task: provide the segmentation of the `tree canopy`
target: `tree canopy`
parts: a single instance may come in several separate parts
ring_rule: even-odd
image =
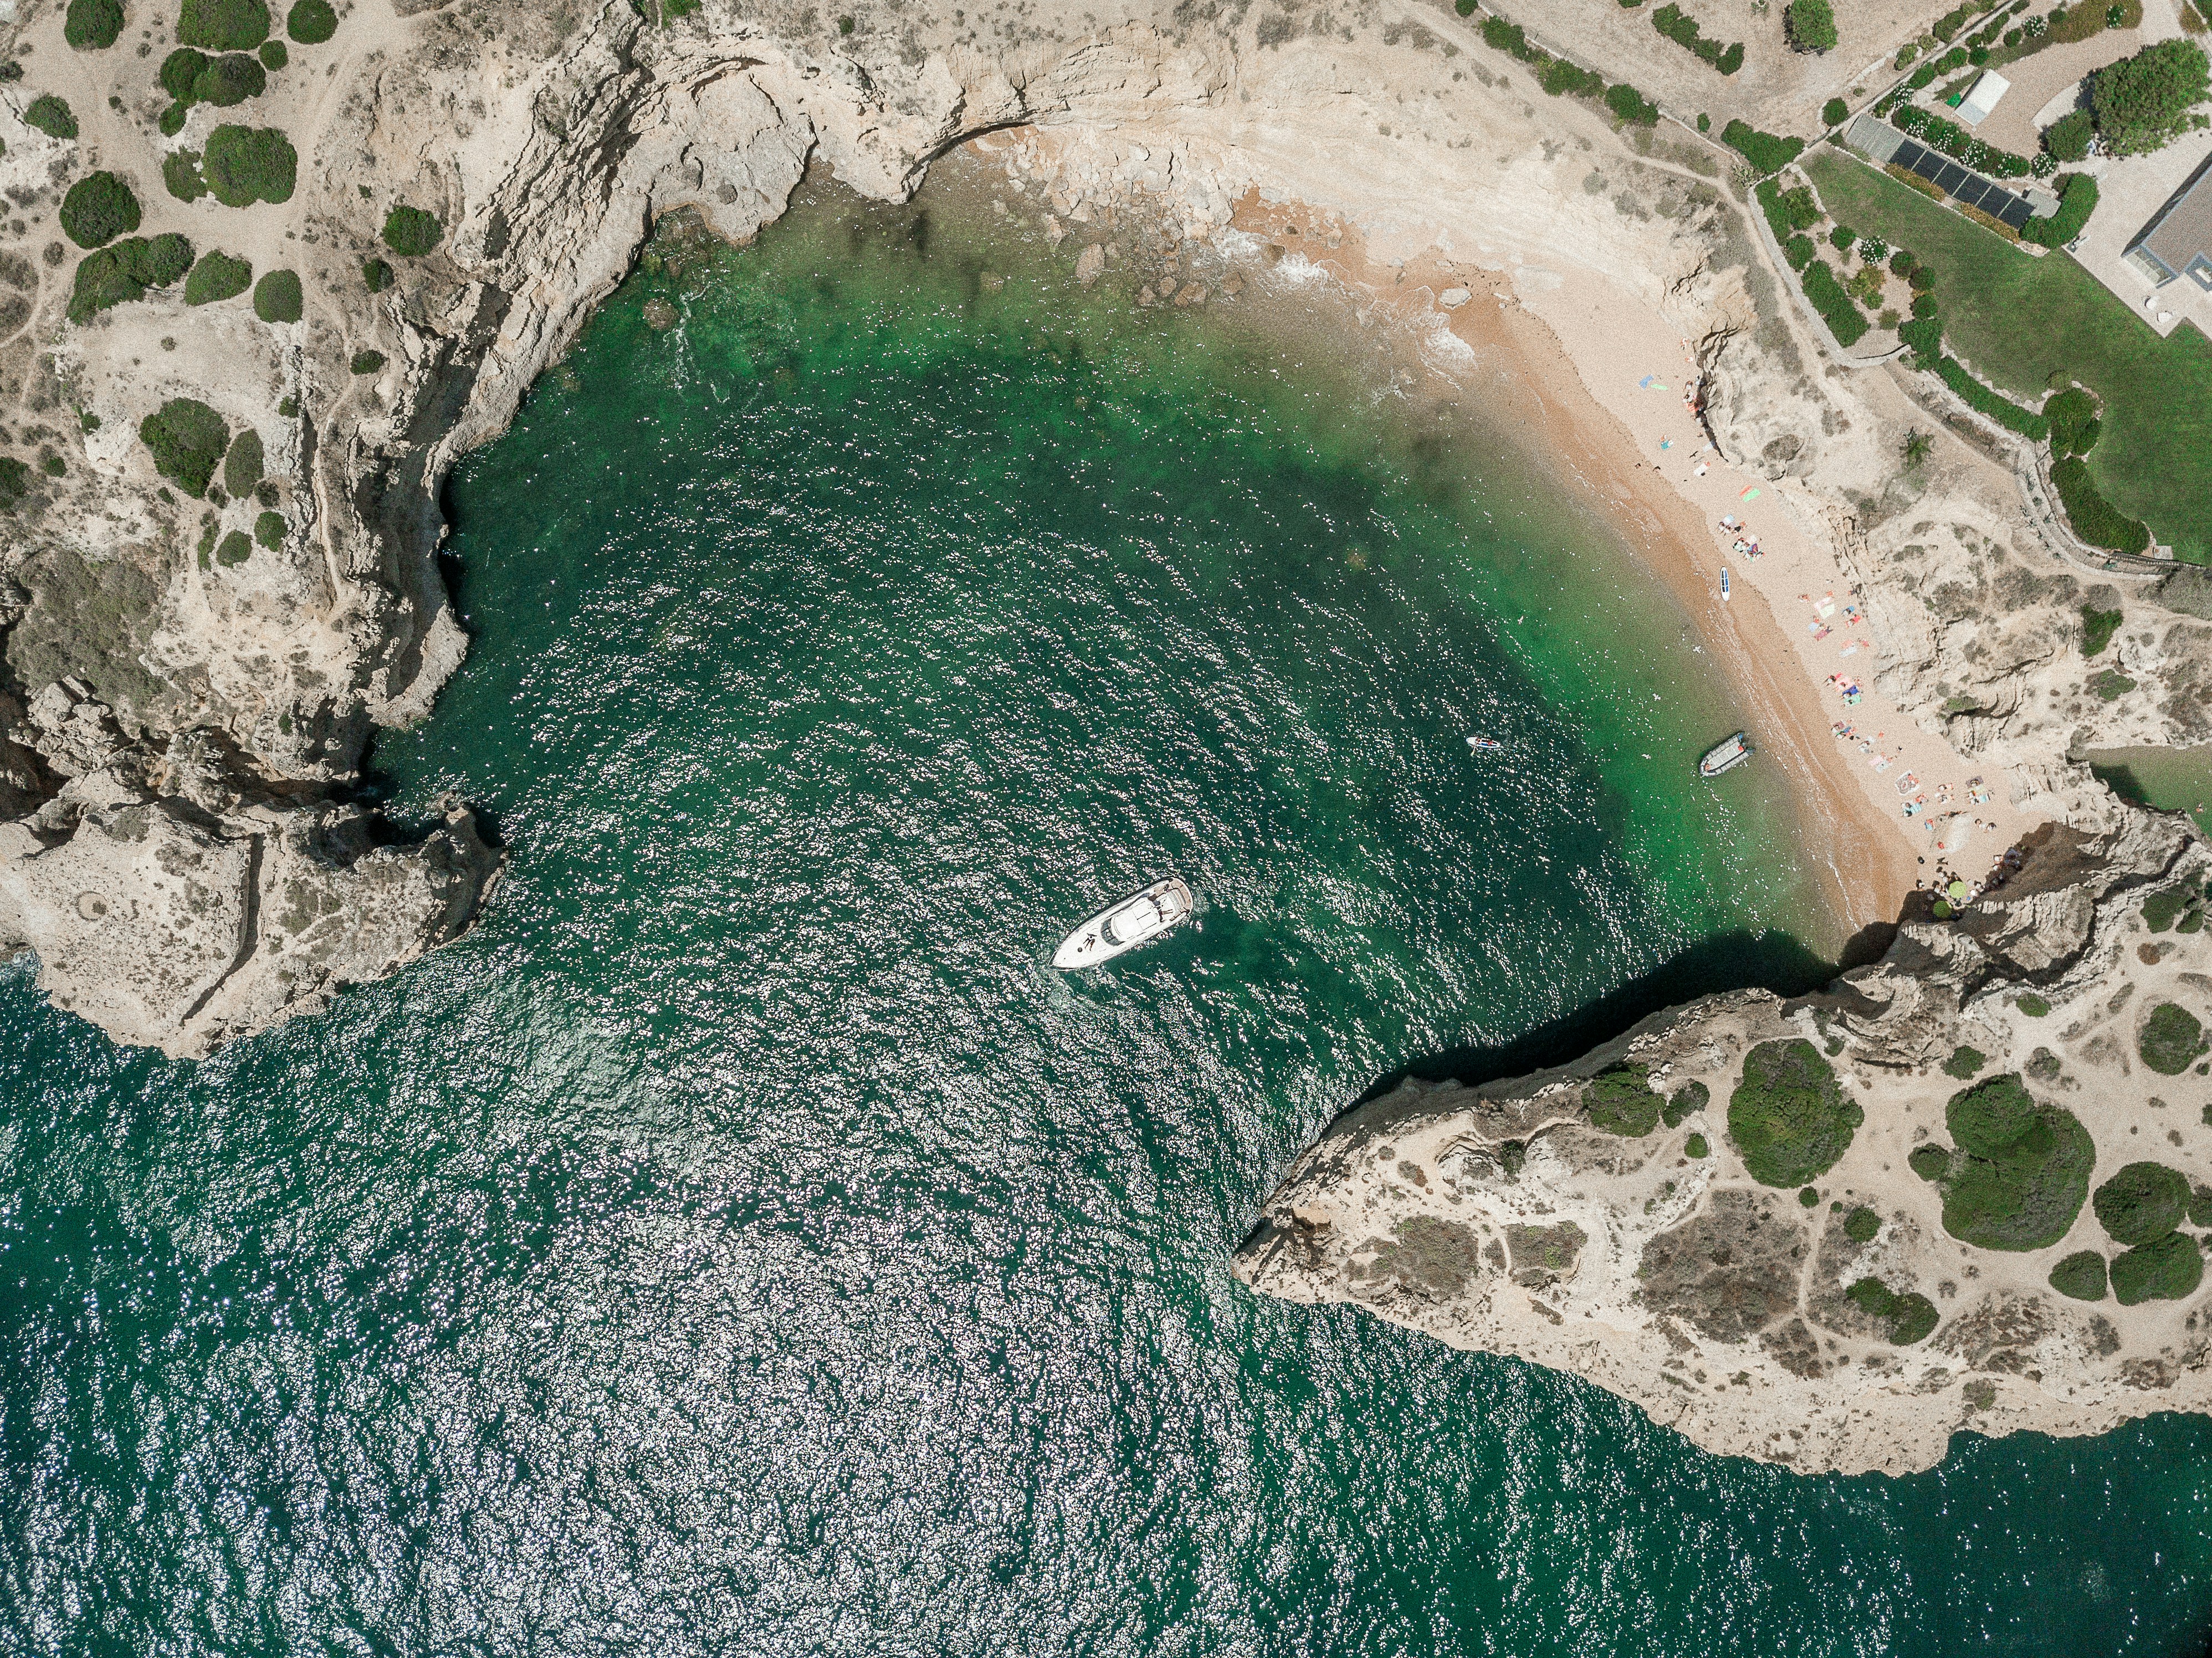
[[[2212,66],[2203,46],[2184,38],[2155,42],[2133,56],[2100,70],[2093,80],[2091,106],[2098,131],[2110,150],[2121,155],[2157,150],[2191,127],[2193,109],[2206,98]]]

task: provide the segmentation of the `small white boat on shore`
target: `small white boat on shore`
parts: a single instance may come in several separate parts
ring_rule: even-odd
[[[1699,771],[1702,777],[1714,778],[1747,762],[1753,751],[1746,733],[1738,732],[1708,750],[1699,762]]]
[[[1055,951],[1051,963],[1055,969],[1072,969],[1097,965],[1155,939],[1189,918],[1194,911],[1194,899],[1189,888],[1176,877],[1164,878],[1093,915],[1069,934]]]

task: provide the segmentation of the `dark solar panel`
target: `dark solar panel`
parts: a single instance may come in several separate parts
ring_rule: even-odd
[[[1989,197],[1996,193],[1984,180],[1970,174],[1954,191],[1955,197],[1966,205],[1987,210]]]
[[[2026,225],[2033,216],[2030,204],[2021,197],[2012,197],[2008,205],[1996,216],[2009,228],[2018,230]]]
[[[1934,181],[1948,194],[1956,197],[1972,175],[1954,163],[1945,162],[1934,176]]]
[[[1916,169],[1920,160],[1929,153],[1921,146],[1911,140],[1905,140],[1893,159],[1896,163],[1910,169]]]
[[[1937,155],[1923,149],[1908,168],[1922,177],[1932,179],[1937,176],[1947,163]]]

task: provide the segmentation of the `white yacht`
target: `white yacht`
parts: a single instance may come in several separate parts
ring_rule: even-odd
[[[1064,970],[1098,965],[1158,938],[1190,917],[1195,907],[1191,890],[1178,878],[1170,877],[1157,881],[1090,918],[1066,937],[1052,957],[1052,966]]]

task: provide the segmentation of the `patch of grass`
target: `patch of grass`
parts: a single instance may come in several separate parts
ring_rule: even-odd
[[[403,257],[422,257],[433,251],[442,237],[442,226],[434,214],[403,203],[395,205],[388,213],[381,234],[386,246]]]
[[[1853,1242],[1863,1244],[1872,1241],[1878,1234],[1881,1224],[1879,1215],[1869,1207],[1861,1206],[1852,1209],[1844,1218],[1843,1227],[1845,1236]]]
[[[239,125],[217,126],[210,135],[201,167],[210,192],[225,205],[240,209],[261,201],[278,204],[289,199],[296,184],[297,154],[283,131],[276,129],[254,129]]]
[[[2113,1241],[2127,1247],[2149,1243],[2175,1230],[2187,1213],[2191,1194],[2187,1180],[2179,1172],[2153,1161],[2130,1163],[2097,1188],[2091,1201],[2098,1220]]]
[[[40,95],[25,111],[22,118],[25,124],[56,140],[75,140],[78,136],[78,125],[68,104],[58,97],[50,94]]]
[[[2123,1253],[2111,1262],[2110,1275],[2113,1295],[2122,1306],[2135,1305],[2150,1300],[2181,1300],[2195,1291],[2202,1281],[2203,1264],[2200,1246],[2188,1235],[2174,1232]]]
[[[191,497],[202,497],[228,446],[229,434],[222,419],[212,408],[192,398],[171,399],[140,422],[139,434],[153,456],[158,471]]]
[[[303,289],[298,274],[287,269],[266,272],[254,287],[253,307],[257,316],[264,322],[274,324],[298,323],[303,317]]]
[[[79,51],[106,49],[113,46],[124,24],[125,15],[121,0],[70,0],[65,16],[64,32],[66,44]]]
[[[241,429],[230,444],[223,462],[224,487],[232,496],[243,500],[263,479],[265,460],[264,448],[258,433],[250,426]]]
[[[326,0],[298,0],[290,9],[287,17],[287,31],[294,41],[305,45],[318,45],[330,40],[337,27],[337,14]]]
[[[2049,1283],[2057,1292],[2077,1301],[2097,1302],[2105,1299],[2108,1292],[2106,1266],[2102,1256],[2094,1250],[2082,1250],[2068,1255],[2054,1266],[2049,1275]]]
[[[101,171],[90,173],[73,185],[64,197],[59,214],[60,227],[81,247],[91,250],[136,230],[141,222],[141,207],[128,185],[113,172]]]
[[[212,250],[200,257],[192,268],[185,283],[184,300],[189,307],[226,301],[246,291],[252,279],[250,262]]]
[[[176,30],[176,39],[181,44],[215,52],[252,52],[268,38],[270,29],[270,14],[263,0],[183,0]]]
[[[1764,1185],[1783,1187],[1801,1186],[1831,1169],[1848,1147],[1864,1113],[1842,1091],[1832,1068],[1808,1041],[1796,1039],[1761,1043],[1747,1054],[1742,1078],[1730,1098],[1729,1129],[1751,1175]]]
[[[1959,1046],[1942,1067],[1944,1073],[1961,1081],[1969,1079],[1979,1072],[1987,1062],[1985,1055],[1969,1046]]]
[[[2200,1022],[2185,1008],[2167,1001],[2153,1009],[2138,1037],[2138,1053],[2144,1064],[2157,1073],[2167,1076],[2182,1075],[2212,1044],[2205,1041]]]
[[[1645,1067],[1631,1066],[1604,1072],[1585,1086],[1583,1102],[1593,1125],[1612,1134],[1632,1138],[1648,1134],[1658,1125],[1662,1107],[1661,1097],[1650,1087]]]
[[[1954,1096],[1947,1108],[1947,1123],[1959,1147],[1944,1177],[1943,1223],[1946,1231],[1968,1243],[1996,1250],[2021,1251],[2046,1248],[2065,1236],[2085,1200],[2094,1158],[2094,1143],[2077,1119],[2058,1107],[2038,1104],[2028,1094],[2017,1073],[2005,1073]]]
[[[2165,341],[2064,252],[2032,258],[1838,151],[1822,149],[1803,163],[1832,210],[1943,270],[1944,325],[1955,349],[1986,379],[2017,395],[2039,398],[2059,374],[2087,386],[2103,405],[2105,437],[2094,459],[2094,483],[2119,511],[2145,520],[2186,560],[2212,560],[2212,343],[2195,329],[2181,328]]]

